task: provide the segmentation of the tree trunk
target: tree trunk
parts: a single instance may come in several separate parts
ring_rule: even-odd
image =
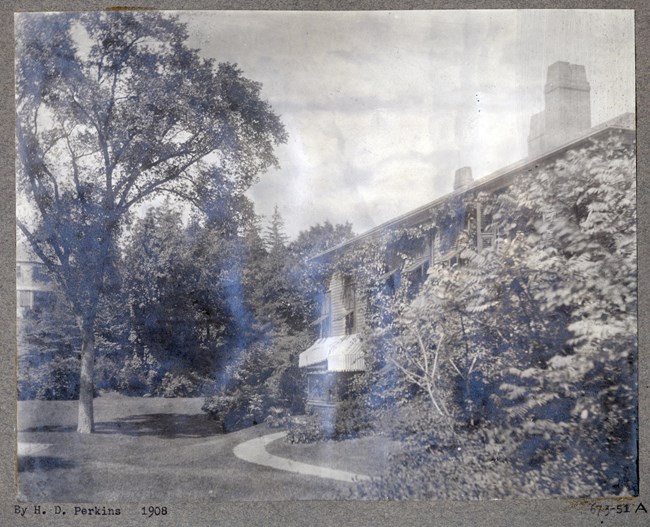
[[[91,325],[84,324],[81,328],[82,339],[81,354],[81,365],[80,384],[79,401],[78,422],[77,431],[80,433],[94,433],[94,416],[93,409],[94,387],[94,358],[95,350],[94,333]]]

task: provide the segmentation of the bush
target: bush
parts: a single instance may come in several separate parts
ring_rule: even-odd
[[[331,411],[314,412],[301,418],[296,418],[290,423],[286,440],[291,443],[310,443],[322,440],[342,440],[354,438],[369,432],[373,429],[373,416],[366,408],[362,398],[352,398],[341,402]]]
[[[238,390],[231,394],[222,393],[217,395],[206,398],[202,408],[210,417],[220,423],[224,432],[229,432],[262,423],[267,416],[271,405],[271,400],[263,390],[259,393],[252,390]]]
[[[18,389],[18,399],[23,400],[33,399],[50,400],[74,400],[79,398],[79,385],[80,363],[79,359],[75,357],[66,358],[56,358],[41,362],[21,361],[19,370]]]
[[[193,379],[186,375],[182,374],[173,374],[167,371],[163,377],[160,385],[156,390],[156,395],[168,398],[185,397],[194,397],[200,395],[201,391],[201,380]]]
[[[410,400],[402,406],[386,410],[377,419],[382,429],[403,446],[401,451],[391,456],[389,469],[381,478],[359,485],[356,496],[367,499],[492,499],[515,498],[579,497],[629,494],[631,490],[623,477],[606,477],[605,467],[594,464],[586,451],[575,447],[585,431],[577,424],[573,430],[561,424],[540,420],[515,427],[510,423],[472,427],[439,417],[423,397]]]
[[[270,338],[251,343],[246,349],[235,349],[230,353],[237,358],[225,367],[225,373],[214,376],[220,380],[213,388],[218,394],[207,397],[202,409],[212,418],[221,422],[225,431],[235,430],[261,423],[271,415],[271,408],[280,409],[288,414],[298,414],[304,411],[305,378],[303,373],[297,366],[297,353],[307,348],[310,341],[307,332],[296,335],[273,334]],[[271,426],[286,426],[282,419],[277,415],[270,419]]]
[[[334,424],[333,439],[344,439],[357,437],[372,430],[373,426],[373,419],[371,413],[364,403],[362,398],[355,397],[339,403],[336,408],[334,419]]]
[[[285,440],[290,443],[311,443],[326,439],[326,434],[322,418],[314,413],[300,418],[294,419],[290,424]]]
[[[74,319],[66,308],[66,304],[53,293],[35,308],[26,310],[23,317],[17,320],[19,360],[18,365],[18,399],[71,400],[78,398],[80,365],[79,356],[80,343],[79,332]]]
[[[516,444],[512,439],[512,430],[494,429],[471,432],[466,430],[453,434],[454,440],[450,441],[445,431],[440,438],[435,432],[419,436],[417,441],[407,441],[402,452],[391,457],[389,471],[383,477],[358,485],[356,497],[368,499],[408,499],[429,500],[450,499],[459,500],[519,498],[581,497],[628,494],[612,483],[608,493],[596,467],[591,466],[582,456],[566,449],[558,452],[535,468],[518,462],[513,454]]]
[[[119,371],[117,375],[119,382],[119,392],[126,395],[138,395],[153,394],[156,388],[160,383],[163,377],[160,370],[160,365],[152,355],[146,349],[141,355],[135,353],[125,361],[123,366]]]
[[[269,410],[268,415],[264,421],[269,428],[287,428],[291,425],[292,421],[291,415],[289,411],[283,408],[275,407],[270,407]]]

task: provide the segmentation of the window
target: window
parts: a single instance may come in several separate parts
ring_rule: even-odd
[[[55,298],[51,291],[34,291],[33,296],[33,301],[34,307],[41,308],[52,306]]]
[[[356,327],[355,310],[356,312],[356,294],[354,284],[351,277],[347,277],[344,279],[343,298],[344,308],[346,312],[345,319],[345,334],[348,335],[355,333]]]
[[[345,319],[345,331],[346,335],[351,335],[355,333],[355,313],[356,312],[352,311],[348,313],[347,312]]]
[[[355,306],[355,291],[353,282],[351,277],[346,277],[344,280],[343,296],[344,306],[346,310],[353,310]]]
[[[479,233],[477,247],[478,252],[484,249],[495,245],[496,239],[496,225],[493,220],[492,214],[488,213],[481,216],[481,232]]]
[[[384,289],[387,294],[391,295],[395,293],[400,286],[401,280],[401,274],[399,269],[396,269],[386,275],[385,287]]]
[[[22,279],[22,269],[20,265],[17,265],[16,268],[16,280],[19,281]]]
[[[32,291],[25,291],[23,290],[18,292],[18,303],[19,307],[26,308],[31,308],[33,304],[32,297]]]
[[[322,306],[320,328],[320,338],[325,338],[330,336],[331,326],[331,299],[330,294],[326,294],[323,300]]]
[[[430,261],[431,265],[440,263],[444,252],[443,247],[443,238],[441,229],[437,226],[431,234],[430,241]]]
[[[308,400],[312,402],[329,403],[335,402],[337,399],[337,384],[335,375],[318,373],[316,373],[307,375],[308,381]]]
[[[35,265],[33,268],[33,277],[34,281],[42,283],[49,283],[51,280],[50,276],[47,271],[44,265]]]

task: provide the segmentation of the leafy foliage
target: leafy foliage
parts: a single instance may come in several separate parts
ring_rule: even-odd
[[[303,333],[289,336],[281,334],[273,335],[267,340],[259,341],[236,353],[238,360],[231,362],[221,376],[222,380],[217,383],[218,393],[207,398],[202,408],[212,417],[222,423],[225,431],[231,431],[263,422],[269,415],[277,413],[280,408],[292,414],[304,413],[304,380],[302,372],[297,368],[297,354],[308,346],[311,339],[309,334]]]
[[[418,295],[410,298],[409,283],[405,280],[391,297],[377,295],[374,303],[384,311],[375,321],[374,342],[379,348],[367,379],[370,391],[379,401],[391,401],[401,417],[394,430],[405,430],[405,454],[394,459],[388,476],[362,489],[363,496],[433,498],[624,494],[636,490],[635,443],[636,272],[635,171],[634,150],[613,139],[570,154],[553,165],[523,176],[500,195],[480,195],[473,198],[494,219],[499,240],[479,253],[469,244],[459,246],[461,266],[434,265]],[[393,240],[408,239],[409,232],[391,234]],[[466,240],[476,234],[466,222]]]
[[[284,128],[268,104],[260,98],[261,85],[244,77],[236,65],[204,59],[186,45],[187,30],[176,18],[159,13],[99,12],[91,13],[25,14],[17,18],[16,96],[17,180],[22,199],[31,206],[26,216],[18,218],[17,225],[34,251],[56,280],[71,307],[82,335],[79,432],[93,431],[92,401],[97,314],[103,296],[119,287],[117,242],[133,209],[154,196],[166,193],[193,204],[215,223],[237,199],[223,203],[222,196],[241,196],[264,170],[277,164],[272,149],[287,138]]]

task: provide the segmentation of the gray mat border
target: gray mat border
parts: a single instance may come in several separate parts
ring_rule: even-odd
[[[304,1],[292,0],[147,0],[139,3],[127,0],[108,1],[90,0],[3,0],[0,8],[0,123],[0,525],[41,525],[129,526],[142,525],[198,526],[209,525],[246,526],[250,525],[291,526],[295,525],[414,526],[426,525],[459,526],[537,526],[648,525],[650,515],[626,514],[597,518],[589,513],[589,501],[573,500],[525,500],[474,502],[346,502],[316,501],[294,502],[240,502],[213,504],[208,500],[169,504],[170,514],[166,517],[148,520],[139,515],[139,503],[114,504],[123,511],[120,517],[98,518],[66,516],[65,520],[33,516],[19,518],[14,514],[15,496],[15,337],[15,221],[14,168],[13,11],[103,10],[116,5],[135,8],[176,9],[235,9],[310,10],[547,8],[634,9],[636,19],[638,155],[639,299],[639,346],[640,469],[641,495],[630,503],[642,502],[650,511],[650,428],[647,416],[650,397],[650,200],[648,129],[650,107],[647,88],[650,78],[648,51],[650,39],[650,5],[640,1],[468,1],[430,1],[396,0],[373,1],[329,0]],[[617,500],[606,500],[602,503],[615,504]]]

